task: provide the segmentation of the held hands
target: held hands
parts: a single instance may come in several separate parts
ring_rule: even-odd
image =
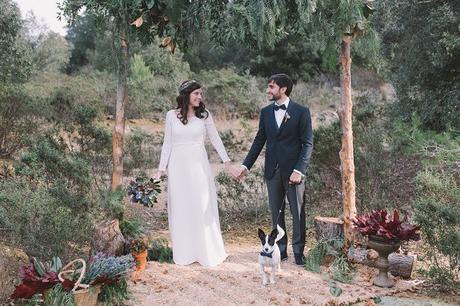
[[[247,169],[241,165],[238,166],[234,165],[235,166],[230,166],[226,167],[227,173],[229,173],[232,178],[238,181],[242,181],[247,171]]]

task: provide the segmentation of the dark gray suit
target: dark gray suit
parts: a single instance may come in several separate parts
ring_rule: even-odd
[[[293,218],[293,251],[297,254],[303,254],[305,242],[305,206],[303,195],[305,186],[303,181],[298,185],[289,185],[289,178],[294,169],[306,175],[313,147],[313,140],[311,120],[309,109],[290,100],[285,116],[279,129],[276,122],[273,103],[263,108],[260,114],[259,129],[251,147],[243,163],[248,169],[252,167],[266,142],[265,165],[264,176],[266,180],[273,225],[276,229],[276,221],[279,211],[287,196]],[[281,253],[286,252],[287,244],[287,234],[278,243]],[[284,208],[279,218],[279,225],[285,230]]]

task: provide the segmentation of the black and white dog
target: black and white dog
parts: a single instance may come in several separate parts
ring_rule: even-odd
[[[277,224],[277,229],[273,229],[270,235],[266,235],[262,229],[258,228],[258,234],[262,244],[262,250],[259,255],[258,259],[261,273],[263,277],[263,285],[267,285],[268,283],[267,273],[265,273],[265,267],[271,267],[270,279],[270,283],[273,284],[275,283],[275,273],[280,270],[281,255],[277,243],[285,234],[284,230]]]

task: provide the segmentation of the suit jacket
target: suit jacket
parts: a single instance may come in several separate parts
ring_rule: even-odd
[[[311,118],[309,109],[291,100],[290,101],[285,116],[280,127],[278,129],[274,113],[274,105],[273,103],[263,108],[260,114],[259,128],[251,147],[243,163],[243,165],[250,169],[258,157],[266,142],[265,165],[264,176],[267,180],[272,178],[278,166],[283,179],[288,179],[295,168],[297,170],[303,174],[306,174],[310,159],[313,147],[313,140]]]

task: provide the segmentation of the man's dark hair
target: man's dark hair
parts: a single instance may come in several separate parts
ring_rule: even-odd
[[[284,74],[277,74],[270,76],[270,78],[268,79],[268,83],[272,82],[272,81],[277,84],[280,88],[285,87],[287,88],[285,93],[288,97],[289,96],[292,90],[293,86],[293,82],[288,75]]]

